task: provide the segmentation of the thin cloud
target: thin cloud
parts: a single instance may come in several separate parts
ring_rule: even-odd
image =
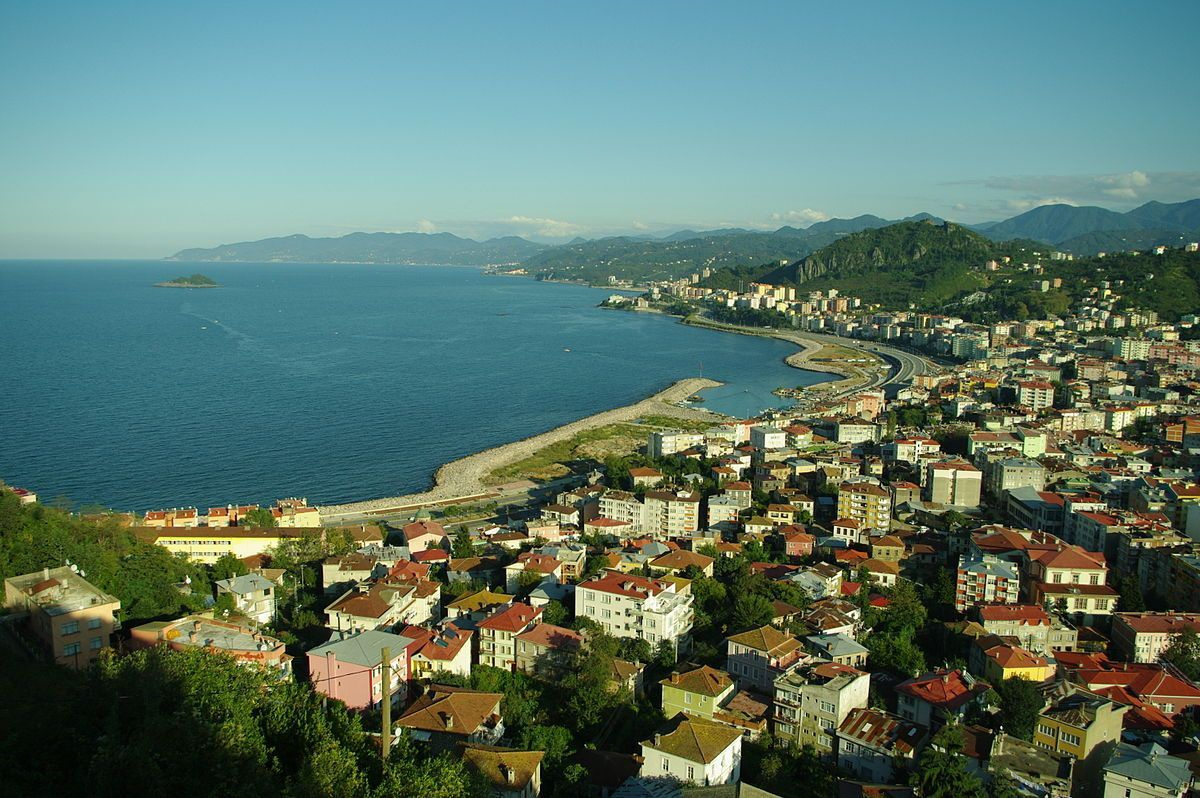
[[[805,208],[801,210],[793,210],[782,213],[772,213],[770,217],[771,221],[779,223],[806,226],[831,219],[831,215],[823,211],[810,208]]]
[[[945,185],[968,185],[1019,196],[1007,198],[1004,202],[1008,208],[1027,210],[1033,207],[1054,202],[1082,205],[1090,204],[1129,206],[1154,199],[1166,202],[1182,201],[1200,196],[1200,172],[1185,171],[1151,172],[1132,170],[1124,173],[1078,175],[1044,175],[997,177],[952,182]],[[986,203],[973,207],[989,207]]]

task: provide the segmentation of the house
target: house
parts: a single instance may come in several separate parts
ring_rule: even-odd
[[[881,784],[893,781],[893,767],[898,762],[905,762],[910,768],[927,741],[928,733],[924,727],[882,710],[867,708],[852,709],[835,733],[834,755],[837,766],[862,780]]]
[[[867,648],[849,636],[841,634],[819,634],[807,636],[805,639],[817,655],[836,663],[856,668],[865,667],[869,652]]]
[[[665,641],[678,651],[686,651],[690,646],[690,634],[693,618],[692,605],[693,597],[690,592],[681,592],[675,582],[665,579],[652,579],[610,570],[578,585],[576,592],[576,612],[578,616],[590,618],[600,623],[607,632],[619,638],[642,638],[655,646]]]
[[[452,582],[478,582],[491,586],[498,584],[502,577],[506,575],[505,567],[501,565],[501,561],[493,557],[482,557],[473,556],[461,558],[453,558],[449,560],[446,571],[447,581]]]
[[[586,564],[587,547],[581,544],[573,543],[547,545],[531,551],[536,553],[552,557],[561,563],[561,570],[560,581],[567,582],[575,582],[581,578]]]
[[[366,630],[387,630],[398,624],[417,622],[417,613],[413,608],[416,591],[415,586],[404,584],[390,584],[382,582],[363,582],[347,591],[326,608],[327,626],[336,632],[346,632]]]
[[[998,683],[1007,678],[1022,678],[1035,682],[1047,681],[1055,675],[1055,666],[1044,657],[994,635],[987,635],[974,639],[970,653],[971,669],[993,683]]]
[[[322,562],[321,571],[322,588],[326,594],[341,594],[347,589],[360,582],[381,576],[386,569],[380,563],[379,558],[355,552],[347,555],[329,557]]]
[[[694,567],[704,576],[712,578],[715,559],[711,557],[690,551],[680,549],[665,553],[649,561],[648,566],[655,575],[670,574],[681,574],[689,568]]]
[[[120,600],[87,582],[82,572],[73,566],[61,566],[5,579],[5,605],[11,613],[28,613],[27,626],[54,663],[77,669],[86,667],[105,649],[110,647],[111,635],[122,626],[116,615],[121,608]]]
[[[842,517],[834,520],[831,524],[832,536],[835,541],[841,541],[843,545],[851,545],[860,543],[863,539],[863,524],[858,520],[850,518]]]
[[[742,734],[740,730],[709,720],[680,714],[671,720],[650,739],[640,743],[643,763],[639,773],[643,778],[658,777],[673,777],[677,780],[702,786],[737,784],[741,777],[741,760]]]
[[[368,630],[326,643],[307,652],[309,678],[313,685],[314,690],[346,704],[351,710],[364,710],[377,708],[387,695],[393,703],[402,703],[406,696],[411,650],[419,644],[411,638],[382,631]],[[383,679],[383,654],[386,650],[389,656],[389,681],[385,690]]]
[[[784,542],[784,554],[790,558],[804,558],[812,555],[816,538],[811,534],[805,531],[804,527],[799,525],[788,525],[778,530]]]
[[[275,616],[276,599],[274,583],[258,574],[247,574],[229,579],[219,580],[215,583],[218,598],[226,594],[232,596],[235,608],[249,619],[260,624],[269,623]]]
[[[511,671],[515,670],[517,655],[516,637],[539,623],[542,610],[523,603],[511,603],[497,610],[489,616],[476,624],[479,637],[479,664]]]
[[[504,726],[500,708],[503,695],[435,684],[401,713],[395,725],[405,730],[412,739],[427,743],[434,751],[453,751],[461,743],[496,745],[504,735]]]
[[[1184,798],[1190,791],[1193,779],[1188,760],[1168,755],[1165,749],[1153,742],[1146,742],[1139,746],[1119,743],[1112,753],[1103,769],[1104,798],[1128,798],[1133,795],[1142,798]]]
[[[1138,613],[1114,613],[1112,623],[1112,642],[1117,652],[1124,658],[1133,662],[1155,662],[1185,628],[1200,632],[1200,614],[1172,612],[1142,612]]]
[[[890,535],[886,535],[870,539],[870,550],[871,558],[886,562],[899,563],[905,556],[905,544],[900,538]]]
[[[491,785],[493,794],[498,798],[538,798],[541,788],[541,764],[546,752],[538,751],[524,751],[474,744],[469,744],[462,747],[462,759],[467,766],[481,775],[486,782]]]
[[[662,472],[656,469],[647,467],[636,467],[628,469],[634,487],[644,486],[647,487],[654,487],[664,481],[664,476]]]
[[[522,552],[514,562],[505,567],[505,580],[507,592],[515,594],[522,590],[522,580],[527,579],[537,579],[539,584],[548,581],[557,583],[562,581],[562,563],[553,557],[548,555],[531,552]]]
[[[449,550],[449,537],[442,525],[433,521],[424,520],[407,523],[402,529],[403,535],[410,552],[417,552],[435,548]]]
[[[904,719],[913,721],[934,731],[953,719],[961,719],[971,706],[981,706],[990,687],[987,683],[977,680],[963,670],[939,669],[907,680],[896,686],[898,714]]]
[[[870,677],[866,672],[834,662],[820,662],[778,677],[773,686],[773,711],[775,734],[779,739],[800,745],[812,745],[820,751],[832,751],[835,732],[853,709],[866,707],[869,699]]]
[[[665,717],[674,717],[680,713],[712,719],[715,711],[736,692],[736,686],[732,678],[724,672],[705,665],[683,673],[674,672],[667,678],[660,681],[662,688],[661,706]]]
[[[400,635],[416,640],[419,645],[411,655],[411,675],[413,679],[428,679],[440,672],[444,672],[463,677],[470,677],[472,662],[472,647],[471,642],[474,632],[447,624],[440,632],[420,626],[408,625],[401,630]]]
[[[191,648],[201,648],[229,655],[241,664],[263,668],[285,676],[292,673],[292,657],[285,653],[285,644],[276,638],[261,634],[257,630],[199,615],[191,615],[176,620],[151,622],[130,629],[129,645],[132,650],[162,644],[176,650]]]
[[[560,677],[569,668],[572,656],[582,648],[584,639],[580,633],[570,629],[546,623],[539,623],[516,637],[516,671],[538,675],[548,679]]]
[[[451,620],[462,619],[467,621],[472,625],[482,620],[493,612],[496,608],[512,603],[515,597],[502,593],[495,593],[485,589],[471,594],[465,595],[455,600],[446,606],[446,619]]]
[[[880,586],[886,588],[894,587],[899,577],[900,567],[897,562],[881,560],[874,558],[869,558],[860,564],[859,568],[865,568],[874,582]]]
[[[726,671],[734,676],[740,684],[770,695],[775,680],[799,666],[807,657],[799,641],[792,635],[769,625],[726,637]]]

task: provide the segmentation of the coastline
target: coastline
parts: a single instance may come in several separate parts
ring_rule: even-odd
[[[723,384],[707,378],[686,378],[637,402],[591,415],[536,435],[471,454],[440,466],[433,475],[434,487],[418,493],[319,507],[323,523],[332,516],[378,514],[389,511],[402,511],[454,500],[483,500],[501,495],[503,487],[485,484],[485,478],[496,469],[519,461],[554,443],[566,440],[583,431],[611,424],[631,421],[646,415],[664,415],[684,419],[711,419],[715,423],[724,416],[709,410],[679,407],[677,403],[702,390],[717,387]]]

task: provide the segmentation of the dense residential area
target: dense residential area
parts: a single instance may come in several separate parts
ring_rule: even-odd
[[[969,322],[965,318],[885,308],[840,292],[754,282],[743,290],[702,288],[700,274],[614,304],[687,305],[696,317],[743,328],[771,326],[869,341],[855,379],[800,394],[797,406],[748,419],[711,418],[649,433],[639,453],[571,465],[572,475],[539,499],[478,513],[441,503],[406,515],[335,526],[300,497],[274,504],[74,514],[40,502],[31,488],[0,491],[0,558],[6,614],[0,619],[3,769],[23,792],[59,792],[120,783],[132,771],[157,790],[199,773],[231,794],[659,797],[696,794],[895,796],[1185,796],[1200,762],[1200,407],[1194,401],[1200,354],[1195,314],[1168,319],[1130,305],[1120,282],[1084,286],[1060,315]],[[1024,264],[1037,293],[1060,288]],[[906,372],[893,344],[925,365]],[[69,745],[77,768],[50,767]]]

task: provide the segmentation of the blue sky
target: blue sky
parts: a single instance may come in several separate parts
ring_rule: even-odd
[[[615,233],[733,225],[765,229],[869,212],[893,218],[924,211],[968,222],[1002,218],[1055,199],[1125,210],[1149,199],[1176,201],[1200,196],[1198,2],[874,3],[218,3],[41,2],[0,3],[0,257],[162,257],[179,249],[293,233],[339,235],[356,230],[442,230],[475,237],[514,233],[549,241]]]

